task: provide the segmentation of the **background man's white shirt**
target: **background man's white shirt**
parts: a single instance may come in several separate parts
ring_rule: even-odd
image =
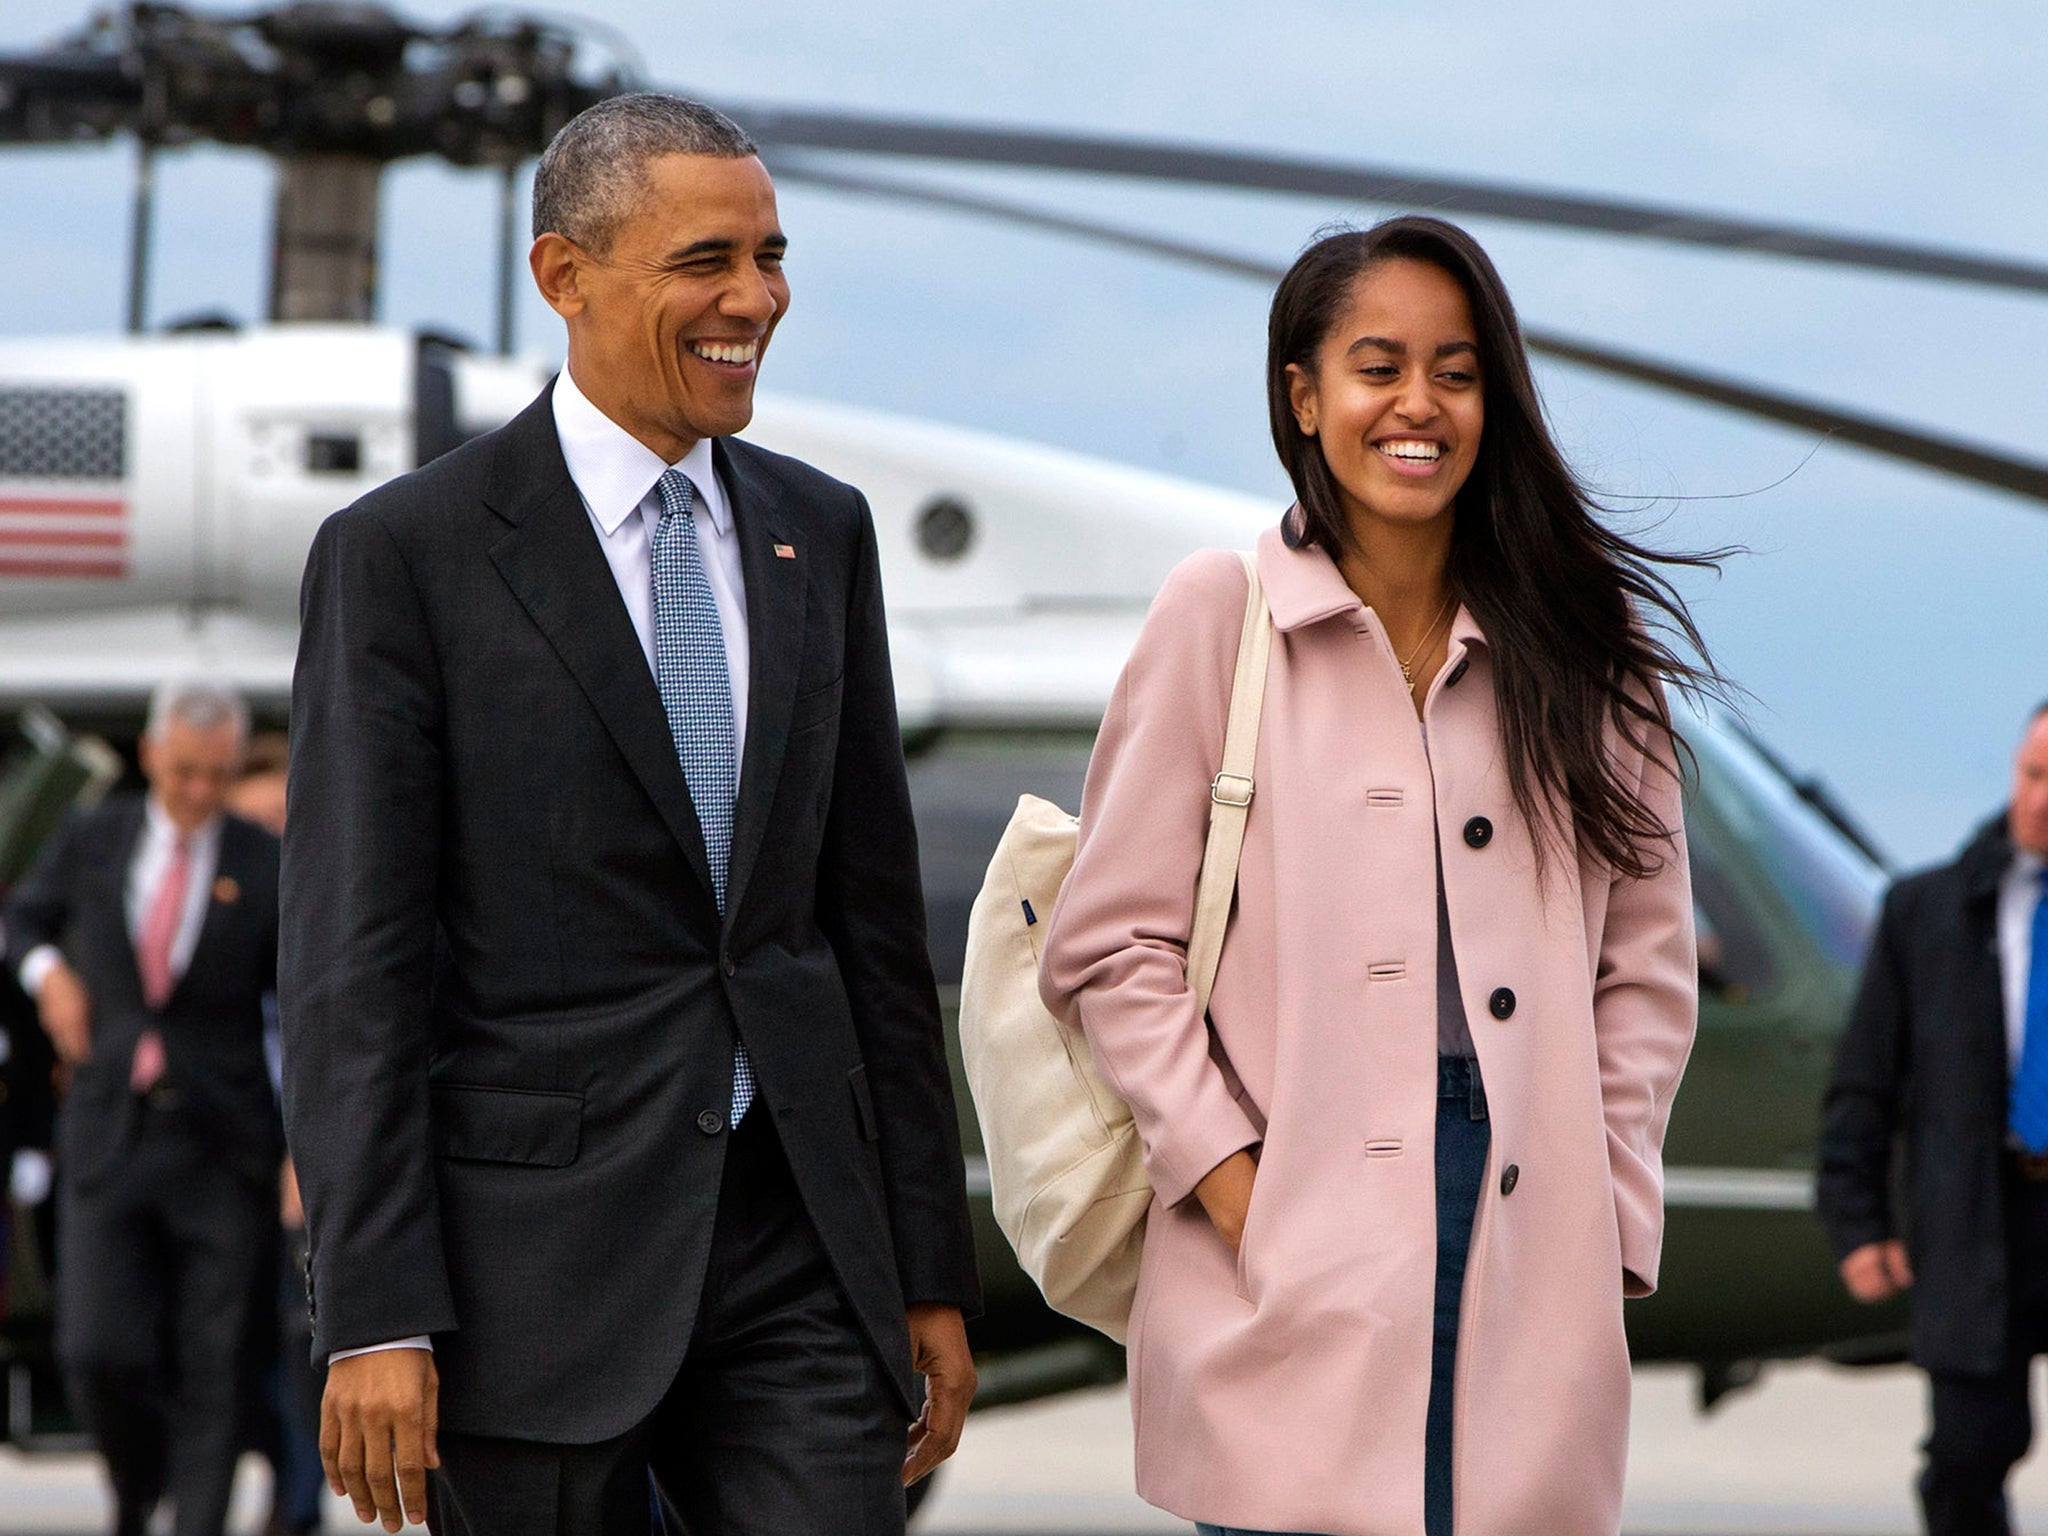
[[[2036,907],[2041,897],[2040,877],[2045,863],[2041,856],[2019,848],[2000,883],[1997,912],[1997,936],[2010,1067],[2017,1072],[2025,1039],[2032,933]]]

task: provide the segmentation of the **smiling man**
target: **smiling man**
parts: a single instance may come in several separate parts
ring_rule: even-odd
[[[282,967],[287,1120],[308,1216],[316,1350],[331,1360],[321,1442],[330,1477],[365,1519],[479,1536],[647,1532],[649,1471],[694,1536],[902,1531],[903,1489],[955,1446],[975,1380],[961,1318],[977,1301],[963,1174],[925,931],[871,519],[860,493],[797,462],[730,439],[750,421],[756,372],[789,299],[773,184],[741,129],[705,106],[639,94],[592,107],[561,130],[535,175],[532,274],[568,330],[568,367],[519,419],[330,518],[309,557],[294,704]]]

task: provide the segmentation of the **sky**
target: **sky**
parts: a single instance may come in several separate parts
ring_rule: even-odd
[[[2048,261],[2048,10],[2001,0],[1933,15],[1922,5],[1495,3],[1415,7],[1281,0],[1227,7],[1160,0],[700,5],[615,0],[583,7],[633,40],[649,80],[723,103],[813,105],[1243,147],[1621,197]],[[1627,526],[1669,547],[1743,546],[1721,576],[1681,582],[1721,667],[1749,693],[1749,722],[1785,759],[1824,778],[1902,864],[1942,858],[2004,797],[2021,720],[2048,692],[2048,508],[1540,361],[1539,378],[1558,439],[1587,480],[1632,513]],[[1265,286],[981,221],[788,184],[780,192],[795,300],[765,367],[763,386],[1018,435],[1286,502],[1266,431],[1262,384]],[[1895,418],[2048,462],[2048,299],[1471,219],[1530,324]],[[120,145],[0,154],[0,334],[105,333],[121,323],[130,149]],[[151,317],[261,309],[271,178],[259,156],[200,148],[162,161]],[[491,336],[495,192],[486,176],[409,163],[386,177],[382,320]],[[1394,209],[1267,194],[1167,189],[1053,174],[904,168],[911,173],[1283,263],[1329,221],[1368,222]],[[41,45],[85,19],[79,0],[5,0],[0,53]],[[522,345],[559,358],[560,326],[529,291],[518,313]],[[466,7],[423,0],[402,9],[420,21],[451,19]]]

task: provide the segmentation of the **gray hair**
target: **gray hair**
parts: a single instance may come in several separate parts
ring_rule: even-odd
[[[152,694],[144,736],[160,741],[172,724],[181,724],[198,731],[209,731],[232,725],[239,741],[247,741],[250,724],[249,709],[240,695],[231,688],[204,680],[180,679],[163,682]]]
[[[737,159],[757,154],[755,142],[734,121],[707,105],[666,93],[633,93],[610,98],[585,109],[560,129],[539,158],[533,185],[532,234],[559,233],[594,254],[603,256],[645,182],[645,166],[666,153]]]

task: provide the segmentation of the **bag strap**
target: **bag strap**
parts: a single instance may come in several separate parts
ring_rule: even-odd
[[[1273,630],[1254,554],[1241,555],[1249,584],[1232,688],[1221,769],[1212,782],[1209,828],[1197,886],[1193,922],[1189,940],[1187,973],[1200,1012],[1205,1013],[1217,970],[1226,923],[1235,892],[1238,863],[1255,786],[1253,775]]]

